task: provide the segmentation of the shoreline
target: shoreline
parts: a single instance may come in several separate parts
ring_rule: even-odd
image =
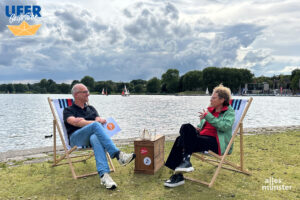
[[[46,147],[42,147],[20,150],[11,150],[4,152],[0,152],[0,162],[3,162],[11,166],[17,164],[15,162],[24,161],[24,164],[36,163],[45,161],[52,160],[53,146],[48,146]],[[269,127],[247,128],[244,129],[244,134],[247,135],[268,134],[272,134],[281,133],[287,131],[300,131],[300,125],[294,125],[292,126],[273,126]],[[138,138],[131,138],[127,139],[113,139],[116,145],[121,147],[125,145],[133,145],[133,141]],[[180,134],[172,134],[170,135],[165,135],[165,141],[174,141]],[[63,147],[61,146],[57,146],[58,154],[63,153]]]
[[[128,96],[136,96],[149,95],[168,96],[210,96],[211,94],[208,95],[204,93],[136,93],[132,93]],[[281,95],[267,94],[249,94],[245,95],[239,94],[233,94],[232,96],[251,97],[261,96],[276,97],[300,97],[300,94]],[[68,93],[67,94],[63,94],[59,93],[60,94],[52,93],[8,93],[2,93],[0,92],[1,95],[20,95],[24,94],[31,95],[72,95]],[[89,95],[106,96],[122,96],[121,94],[115,93],[107,95],[103,95],[99,93],[92,93]]]

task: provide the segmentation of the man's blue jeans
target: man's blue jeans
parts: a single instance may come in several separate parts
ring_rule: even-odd
[[[110,169],[108,164],[106,155],[106,151],[108,152],[111,158],[114,158],[116,154],[120,151],[119,150],[115,145],[103,127],[99,122],[95,122],[81,128],[73,133],[70,138],[70,144],[72,147],[76,145],[77,146],[88,146],[91,144],[93,148],[95,156],[97,170],[100,176],[101,176],[105,173],[109,173]]]

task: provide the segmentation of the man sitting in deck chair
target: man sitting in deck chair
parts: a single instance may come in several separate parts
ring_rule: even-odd
[[[193,152],[201,152],[210,150],[220,155],[224,153],[227,146],[232,136],[232,129],[235,119],[235,111],[229,104],[231,97],[231,92],[229,88],[225,87],[222,84],[214,88],[210,101],[210,105],[207,109],[200,112],[200,123],[197,128],[196,128],[190,124],[183,124],[180,129],[180,136],[176,139],[165,165],[176,172],[163,184],[167,187],[175,187],[184,184],[184,178],[182,173],[194,171],[190,159]]]
[[[117,187],[117,185],[112,179],[109,174],[110,170],[107,160],[106,155],[106,150],[108,152],[111,158],[116,158],[121,165],[125,165],[131,162],[135,157],[135,153],[127,154],[119,150],[115,145],[109,136],[105,131],[102,125],[106,123],[105,119],[100,117],[97,111],[93,106],[87,105],[89,94],[89,92],[86,86],[82,84],[75,84],[72,89],[71,92],[74,98],[74,102],[72,106],[65,108],[63,112],[64,121],[67,131],[69,138],[70,144],[72,147],[76,145],[79,146],[87,146],[91,145],[94,151],[96,163],[97,170],[101,178],[101,184],[104,184],[107,189],[113,189]]]

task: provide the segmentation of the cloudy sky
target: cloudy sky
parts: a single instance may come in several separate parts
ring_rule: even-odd
[[[94,77],[96,81],[102,80],[125,81],[136,79],[143,79],[148,80],[155,76],[159,78],[169,68],[177,68],[181,75],[191,70],[202,70],[207,66],[246,68],[257,76],[269,76],[283,74],[290,74],[293,69],[300,68],[300,7],[299,0],[175,0],[171,1],[149,0],[144,1],[130,0],[112,0],[108,1],[100,0],[54,0],[48,1],[18,0],[0,0],[0,83],[37,82],[43,78],[52,79],[58,83],[79,80],[86,75]],[[42,9],[41,13],[42,17],[28,22],[30,24],[43,24],[35,36],[15,36],[8,30],[7,25],[14,25],[22,23],[14,22],[10,24],[9,19],[5,14],[5,5],[21,5],[19,4],[40,5]]]

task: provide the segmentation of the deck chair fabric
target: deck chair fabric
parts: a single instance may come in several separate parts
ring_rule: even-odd
[[[72,174],[74,179],[80,178],[84,177],[98,174],[98,172],[89,173],[89,174],[78,175],[77,176],[74,168],[73,163],[83,161],[85,161],[90,158],[94,156],[94,153],[87,152],[86,154],[82,154],[78,156],[76,156],[71,157],[70,155],[73,151],[78,150],[90,150],[92,146],[75,146],[72,148],[69,143],[69,140],[66,128],[64,124],[63,117],[63,112],[64,108],[65,108],[72,105],[73,103],[73,99],[52,99],[48,97],[48,101],[53,115],[53,137],[54,141],[53,152],[54,152],[53,157],[53,162],[54,162],[52,166],[56,166],[65,164],[69,164],[71,169]],[[63,155],[58,158],[56,156],[56,150],[57,152],[56,143],[56,130],[58,130],[59,135],[65,152]],[[114,172],[115,170],[114,166],[110,157],[108,153],[106,153],[109,164],[110,164],[111,172]],[[62,163],[60,162],[67,158],[67,162]],[[83,159],[78,160],[78,158],[79,157],[83,157]]]
[[[61,122],[64,135],[64,139],[68,150],[71,149],[71,148],[67,132],[66,128],[64,124],[63,116],[63,112],[64,108],[65,108],[72,105],[73,103],[73,99],[52,99],[53,103],[55,106],[60,122]],[[91,146],[77,146],[77,149],[91,148]]]
[[[232,130],[232,137],[223,155],[221,156],[211,151],[207,151],[202,154],[197,153],[193,153],[193,157],[197,158],[201,160],[209,163],[213,165],[217,166],[217,168],[210,182],[201,181],[201,180],[189,177],[184,177],[188,180],[194,181],[209,186],[207,187],[212,187],[218,175],[221,168],[223,168],[229,170],[236,171],[244,174],[251,175],[248,171],[244,169],[244,165],[243,160],[244,162],[243,149],[243,120],[252,102],[253,98],[251,97],[248,99],[234,99],[230,101],[231,106],[232,106],[235,111],[235,119]],[[240,134],[240,165],[235,164],[225,159],[229,153],[229,151],[231,147],[238,132],[239,130]],[[216,158],[215,160],[210,158],[212,157]],[[228,165],[231,167],[227,167],[223,165]]]
[[[232,134],[233,134],[235,129],[236,129],[239,122],[242,116],[244,110],[247,104],[248,100],[246,99],[232,99],[230,103],[232,107],[235,111],[235,119],[232,129]]]

